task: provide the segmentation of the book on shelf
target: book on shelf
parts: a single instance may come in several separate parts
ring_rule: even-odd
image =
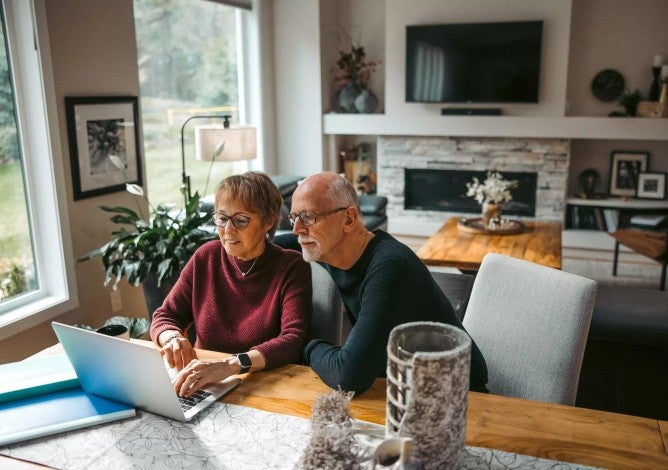
[[[570,228],[587,230],[608,231],[613,231],[617,228],[619,220],[619,212],[615,209],[606,209],[597,207],[573,205],[569,207],[570,213]]]
[[[613,232],[617,230],[619,223],[619,214],[618,210],[614,209],[603,209],[603,215],[604,215],[608,232]]]
[[[648,215],[635,215],[630,218],[630,223],[634,225],[650,227],[657,228],[663,225],[668,219],[667,215]]]

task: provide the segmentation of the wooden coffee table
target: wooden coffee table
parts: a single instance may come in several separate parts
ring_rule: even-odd
[[[449,219],[437,233],[430,237],[417,253],[426,265],[452,267],[467,271],[477,271],[486,253],[499,253],[557,269],[561,269],[561,256],[562,246],[561,241],[562,225],[557,222],[524,221],[527,230],[522,233],[513,235],[501,235],[477,233],[467,233],[457,228],[458,218],[454,217]]]

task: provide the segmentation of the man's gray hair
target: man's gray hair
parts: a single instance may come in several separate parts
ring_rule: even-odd
[[[326,197],[330,199],[335,207],[344,207],[355,206],[359,209],[359,200],[355,189],[351,183],[346,179],[339,175],[338,177],[333,179],[325,194]]]

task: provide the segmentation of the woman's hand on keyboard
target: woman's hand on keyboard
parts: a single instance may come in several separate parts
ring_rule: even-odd
[[[206,387],[206,385],[224,380],[226,378],[239,372],[239,364],[235,361],[231,361],[229,358],[221,360],[193,360],[182,370],[178,373],[174,382],[174,388],[178,395],[184,397],[189,397],[198,390]]]
[[[161,351],[169,366],[178,370],[182,370],[193,360],[197,359],[197,355],[193,347],[187,338],[180,336],[171,338],[161,349]]]

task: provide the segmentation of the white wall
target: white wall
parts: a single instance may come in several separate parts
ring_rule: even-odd
[[[568,83],[568,115],[595,116],[606,116],[610,111],[623,109],[614,102],[600,102],[593,96],[590,86],[593,77],[602,70],[611,68],[619,71],[625,79],[627,87],[631,90],[638,89],[647,98],[652,80],[651,68],[654,56],[658,54],[663,55],[664,63],[668,64],[668,0],[575,0],[573,4],[572,35]]]
[[[320,10],[319,1],[309,0],[273,0],[273,57],[275,117],[275,149],[266,149],[266,159],[270,160],[273,152],[277,173],[307,175],[320,171],[324,168],[322,120],[321,73],[320,48]]]

